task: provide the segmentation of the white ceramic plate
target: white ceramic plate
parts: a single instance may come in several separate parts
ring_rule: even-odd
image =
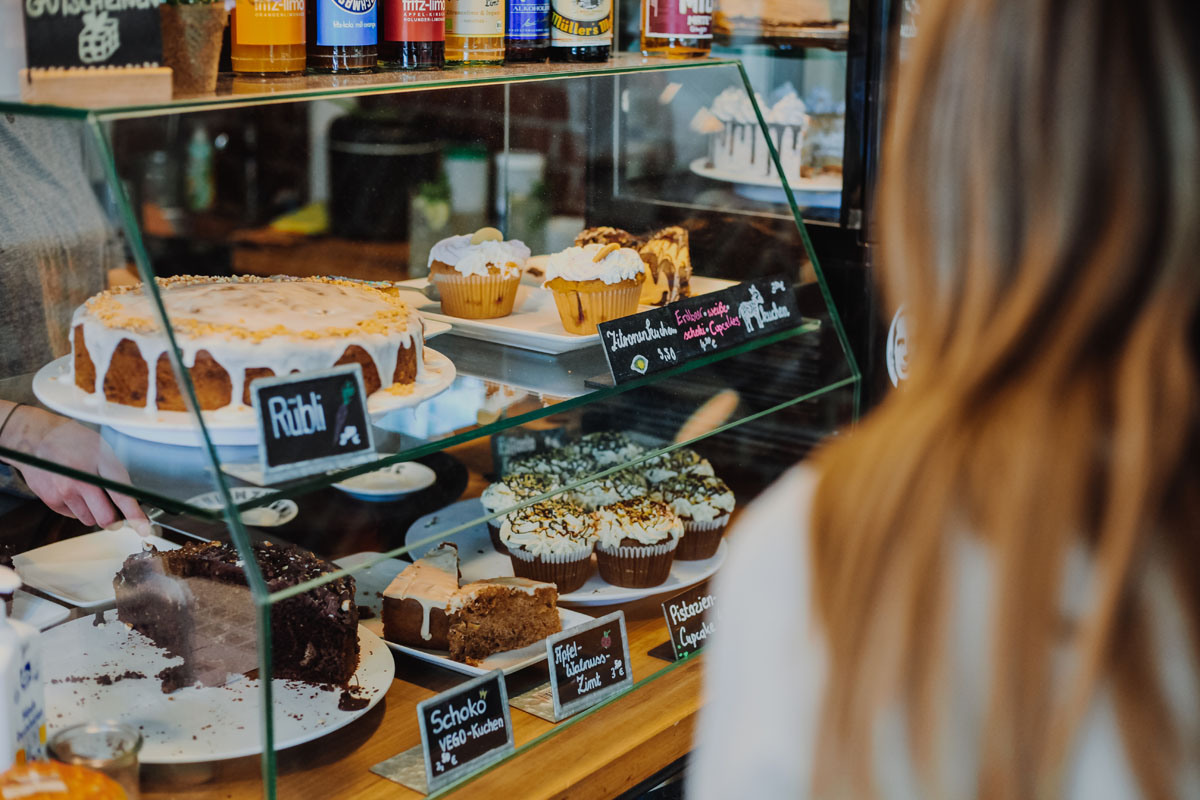
[[[710,166],[707,157],[701,157],[692,161],[689,166],[692,172],[706,178],[732,183],[778,189],[782,190],[782,184],[777,175],[773,173],[765,176],[744,174],[740,172],[723,170]],[[789,185],[794,192],[841,193],[843,186],[842,176],[834,174],[807,178],[789,179]]]
[[[244,525],[258,527],[272,527],[284,525],[293,520],[298,514],[298,505],[292,499],[281,499],[264,506],[260,506],[244,511],[239,515]],[[254,486],[237,486],[230,488],[230,494],[234,504],[239,504],[277,493],[275,490]],[[190,498],[184,502],[204,509],[217,511],[223,509],[223,502],[219,493],[215,491]],[[152,511],[151,518],[157,516]]]
[[[580,589],[559,596],[559,603],[582,606],[617,604],[665,593],[674,593],[702,581],[716,573],[725,559],[727,552],[726,542],[722,541],[715,556],[703,561],[674,561],[667,581],[658,586],[641,589],[621,587],[606,583],[596,571]],[[510,557],[496,552],[492,546],[486,524],[482,523],[470,527],[448,538],[459,546],[461,574],[464,582],[499,576],[513,575]],[[460,501],[416,520],[408,530],[405,541],[410,544],[483,516],[485,512],[478,498]]]
[[[222,687],[186,688],[163,695],[157,673],[178,661],[117,621],[115,609],[104,613],[105,625],[96,626],[91,615],[54,628],[42,635],[43,661],[49,734],[74,724],[110,718],[137,727],[145,738],[139,761],[152,764],[183,764],[243,757],[260,753],[263,745],[259,720],[262,690],[258,680],[242,677]],[[317,739],[346,725],[365,714],[386,694],[394,676],[394,659],[380,638],[359,627],[360,664],[350,683],[369,702],[364,709],[348,712],[337,709],[341,690],[326,691],[310,683],[273,680],[275,747],[281,749]],[[116,680],[104,687],[95,681],[98,676],[119,677],[130,670],[147,677]]]
[[[199,446],[201,442],[195,418],[188,412],[156,411],[148,414],[144,409],[108,402],[84,392],[74,385],[71,376],[71,355],[66,355],[39,369],[33,380],[33,390],[38,400],[52,410],[82,421],[108,426],[131,437],[165,444]],[[456,375],[453,363],[437,351],[424,347],[426,374],[424,379],[416,383],[411,393],[400,396],[378,391],[368,398],[368,411],[373,420],[397,409],[416,405],[437,395],[450,386]],[[240,407],[202,412],[206,428],[214,445],[257,445],[258,435],[252,408]]]
[[[362,500],[373,502],[384,502],[394,500],[407,494],[424,489],[434,484],[437,478],[435,471],[419,462],[402,462],[389,465],[381,469],[355,476],[345,481],[331,484],[336,488]]]
[[[477,667],[452,660],[446,651],[415,648],[384,640],[389,648],[427,662],[469,675],[476,676],[498,669],[508,674],[545,660],[546,648],[544,639],[522,648],[495,654],[486,659]],[[393,578],[410,563],[398,559],[387,559],[354,574],[357,585],[358,604],[368,606],[375,615],[370,619],[362,621],[361,625],[382,638],[383,634],[382,612],[382,594]],[[563,630],[592,620],[586,614],[560,607],[559,613]],[[380,553],[364,552],[345,557],[334,562],[340,566],[351,570],[375,557]]]
[[[599,334],[577,335],[567,333],[563,327],[550,291],[523,281],[519,287],[513,313],[505,317],[479,320],[464,319],[443,314],[440,303],[431,301],[418,305],[417,309],[425,319],[452,324],[456,335],[467,337],[549,354],[558,354],[599,344]],[[734,285],[734,281],[696,276],[691,279],[692,296],[705,294]],[[422,288],[429,283],[426,277],[403,282],[404,285]],[[638,310],[647,310],[652,306],[640,306]]]
[[[143,551],[143,543],[149,543],[161,550],[177,549],[178,545],[155,536],[143,537],[127,525],[114,530],[103,530],[57,542],[13,556],[14,567],[25,584],[55,598],[84,609],[91,609],[115,603],[115,596],[112,581],[128,556]]]
[[[70,611],[65,607],[57,603],[22,590],[17,590],[13,596],[13,603],[11,617],[43,631],[67,619],[70,615]]]

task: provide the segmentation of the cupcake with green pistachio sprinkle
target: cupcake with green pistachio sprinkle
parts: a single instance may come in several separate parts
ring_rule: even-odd
[[[684,534],[675,555],[676,560],[701,560],[710,558],[715,555],[735,504],[734,494],[722,480],[716,477],[685,473],[669,479],[655,486],[651,496],[668,504],[684,524]]]
[[[540,502],[506,515],[501,526],[500,537],[507,548],[515,576],[556,584],[559,594],[565,594],[581,588],[592,572],[591,557],[595,542],[595,522],[593,515],[572,502],[556,498]]]
[[[645,497],[639,497],[614,503],[594,511],[596,523],[596,556],[601,577],[608,583],[629,588],[647,588],[663,584],[669,576],[675,550],[683,534],[683,523],[666,503]]]
[[[561,488],[555,475],[526,472],[519,472],[510,474],[490,485],[482,493],[480,499],[488,514],[493,515],[501,511],[510,510],[522,502]],[[494,549],[503,554],[509,554],[500,537],[500,529],[503,519],[502,515],[493,517],[488,523],[489,533]]]

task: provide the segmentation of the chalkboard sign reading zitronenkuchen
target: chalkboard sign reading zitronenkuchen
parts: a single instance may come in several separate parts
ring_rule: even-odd
[[[371,460],[374,452],[371,426],[367,412],[361,365],[354,363],[326,370],[256,380],[250,384],[251,397],[259,433],[259,451],[264,480],[271,482],[351,466]]]
[[[496,670],[418,704],[417,710],[423,748],[428,791],[432,793],[502,758],[514,750],[513,736],[506,687],[502,671]]]
[[[159,0],[23,0],[28,65],[31,69],[148,66],[158,65],[162,57]]]
[[[802,322],[791,283],[783,275],[769,278],[747,281],[720,291],[681,300],[663,307],[598,324],[603,346],[615,383],[620,383],[683,364],[695,357],[725,349],[765,334],[796,327]]]

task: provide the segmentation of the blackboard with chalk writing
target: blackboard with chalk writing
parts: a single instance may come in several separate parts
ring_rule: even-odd
[[[157,66],[162,59],[159,0],[23,0],[27,61],[29,68],[75,68]]]
[[[374,457],[373,435],[367,412],[361,365],[349,364],[322,371],[297,374],[276,378],[259,378],[250,383],[250,392],[259,434],[259,455],[264,479],[268,482],[299,477],[362,463]]]
[[[421,702],[417,707],[428,790],[434,792],[503,758],[515,749],[504,676],[499,669]]]
[[[598,328],[613,379],[618,384],[684,364],[696,357],[726,349],[759,336],[796,327],[802,323],[791,282],[782,276],[747,281],[719,291],[681,300],[669,305],[599,324]]]

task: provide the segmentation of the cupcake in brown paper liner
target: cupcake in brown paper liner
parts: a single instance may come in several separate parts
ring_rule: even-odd
[[[573,502],[561,499],[550,499],[507,514],[501,524],[500,537],[508,551],[515,576],[555,584],[562,595],[579,589],[592,574],[591,557],[595,542],[595,522],[592,515]]]
[[[678,544],[683,534],[683,523],[666,503],[645,497],[617,501],[594,512],[596,524],[596,556],[601,577],[608,583],[628,588],[647,588],[660,585],[667,580]]]

